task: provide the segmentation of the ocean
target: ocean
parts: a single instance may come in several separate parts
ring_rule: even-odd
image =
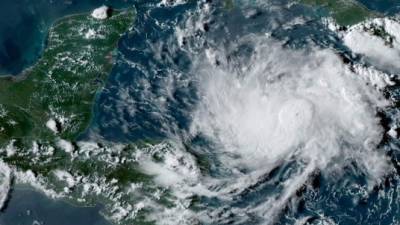
[[[97,98],[92,123],[85,138],[95,134],[107,140],[119,142],[133,142],[143,140],[162,140],[174,135],[178,141],[188,138],[193,120],[198,118],[200,126],[209,125],[202,131],[209,131],[214,125],[225,131],[237,129],[244,142],[244,148],[253,145],[247,132],[241,132],[249,127],[235,127],[236,123],[245,125],[258,125],[240,115],[224,120],[229,111],[219,115],[219,105],[212,100],[219,100],[223,103],[236,103],[231,99],[220,99],[219,91],[233,91],[225,85],[230,80],[210,80],[224,88],[205,87],[203,95],[212,94],[203,110],[222,121],[211,121],[193,114],[199,101],[199,80],[191,82],[193,59],[202,60],[186,52],[202,52],[203,48],[211,46],[230,56],[220,62],[216,59],[216,64],[222,63],[239,65],[252,57],[246,57],[258,43],[251,38],[258,35],[270,36],[295,49],[303,47],[311,42],[317,46],[331,48],[344,52],[349,51],[335,38],[333,33],[325,29],[317,19],[319,15],[308,8],[298,6],[286,11],[265,10],[260,6],[216,10],[209,23],[200,25],[205,32],[195,32],[187,39],[182,38],[182,50],[175,43],[167,42],[177,37],[177,26],[184,26],[189,12],[198,10],[196,1],[168,8],[153,8],[158,1],[112,0],[108,1],[80,0],[59,1],[53,0],[2,0],[0,11],[0,74],[17,74],[34,63],[39,57],[45,45],[46,34],[51,23],[66,15],[89,11],[103,4],[119,8],[135,5],[138,13],[135,31],[121,39],[117,61],[104,90]],[[299,202],[283,199],[289,205],[282,210],[283,217],[276,224],[293,224],[300,218],[309,218],[309,224],[334,224],[329,221],[338,221],[342,224],[351,225],[361,221],[365,224],[387,224],[398,219],[399,206],[389,207],[390,203],[397,200],[397,193],[391,188],[399,183],[397,177],[380,186],[370,195],[365,194],[367,179],[362,169],[358,170],[350,163],[344,170],[340,182],[331,177],[324,176],[316,170],[311,182],[315,189],[300,188],[295,193]],[[0,215],[0,225],[37,225],[41,224],[56,225],[108,225],[98,212],[102,207],[85,208],[73,206],[62,201],[50,200],[42,194],[28,189],[15,188],[12,193],[8,206]],[[306,166],[288,157],[287,161],[277,167],[262,180],[228,200],[204,197],[199,200],[202,209],[212,212],[214,208],[224,217],[219,224],[240,221],[240,216],[229,209],[252,209],[255,216],[248,215],[242,224],[258,223],[268,210],[262,207],[265,199],[273,199],[286,189],[285,183],[296,183],[296,171],[303,171]],[[203,136],[199,135],[184,143],[190,153],[197,156],[204,155],[212,162],[220,160],[218,154],[229,157],[229,152],[219,152],[211,146]],[[400,2],[393,0],[359,0],[369,8],[388,16],[400,12]],[[220,185],[239,184],[229,180],[229,173],[216,162],[207,173],[210,177],[227,181]],[[305,14],[314,19],[303,24],[297,20],[287,29],[279,25]],[[253,113],[263,101],[252,103],[252,94],[242,102]],[[244,177],[251,169],[231,169]],[[264,114],[255,112],[253,116],[263,122]],[[242,38],[244,43],[236,46],[233,40]],[[230,162],[239,159],[234,154],[226,167],[231,166]],[[232,45],[240,50],[227,53]],[[238,93],[238,98],[247,96],[248,92]],[[232,137],[221,137],[221,142],[233,139]],[[208,112],[208,106],[215,106],[215,111]],[[307,119],[312,109],[302,115]],[[234,111],[246,108],[239,105]],[[382,192],[389,193],[381,198]],[[242,161],[251,164],[255,161]],[[238,118],[246,120],[243,124]],[[217,74],[221,71],[210,71]]]

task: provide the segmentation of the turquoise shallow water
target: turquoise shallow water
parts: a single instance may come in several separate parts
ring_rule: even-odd
[[[37,0],[33,1],[27,0],[2,0],[0,10],[0,74],[17,74],[34,63],[39,57],[43,49],[46,37],[47,31],[52,22],[63,16],[71,14],[89,11],[104,4],[112,6],[117,8],[131,6],[135,0],[71,0],[67,1],[61,0]]]
[[[359,0],[360,2],[370,9],[380,12],[385,14],[392,15],[396,13],[400,10],[400,1],[396,0]]]
[[[88,12],[104,4],[117,8],[122,8],[134,5],[132,0],[73,0],[69,1],[59,0],[37,0],[33,1],[29,0],[2,0],[0,4],[0,75],[5,74],[18,74],[24,69],[34,64],[40,56],[45,45],[45,41],[48,29],[54,21],[64,16],[76,13]],[[9,203],[3,212],[0,212],[0,225],[71,225],[110,225],[99,213],[100,207],[77,207],[62,201],[49,199],[44,194],[25,188],[17,188],[12,191]]]
[[[47,31],[52,22],[58,18],[70,14],[88,11],[103,4],[110,5],[116,7],[124,7],[132,5],[139,1],[131,0],[73,0],[67,1],[39,0],[35,1],[23,0],[4,0],[1,2],[0,13],[0,74],[17,74],[27,67],[33,64],[39,57],[44,45]],[[374,0],[359,0],[369,8],[383,13],[392,14],[398,11],[400,7],[399,1],[387,0],[380,1]]]
[[[74,206],[66,202],[58,200],[53,200],[48,198],[43,194],[25,187],[18,187],[12,191],[11,198],[7,206],[6,213],[0,213],[0,224],[3,225],[110,225],[99,213],[100,207],[80,207]]]
[[[160,41],[173,34],[173,29],[177,19],[181,23],[183,12],[196,9],[193,5],[182,6],[170,9],[150,9],[146,6],[138,4],[139,17],[136,26],[138,32],[129,37],[124,37],[120,49],[126,60],[142,65],[149,74],[145,74],[130,67],[128,63],[120,59],[112,74],[107,85],[108,92],[104,93],[98,101],[95,124],[102,135],[108,139],[137,140],[148,138],[158,138],[163,135],[159,128],[171,124],[182,130],[187,129],[189,122],[189,108],[196,100],[190,86],[179,88],[173,93],[176,101],[169,102],[164,120],[152,115],[159,110],[158,105],[149,105],[149,99],[141,95],[147,87],[139,82],[145,79],[150,85],[150,90],[155,97],[162,96],[165,87],[160,78],[168,76],[166,67],[185,72],[188,64],[182,52],[174,52],[168,45],[164,46],[163,53],[164,58],[160,59],[155,56],[157,52],[148,52],[149,45]],[[122,7],[133,4],[134,1],[97,1],[93,0],[59,1],[42,0],[38,1],[18,0],[3,0],[0,11],[0,73],[17,73],[34,62],[40,54],[48,26],[56,19],[64,15],[90,10],[104,3],[117,7]],[[377,200],[379,192],[375,192],[366,198],[359,200],[355,207],[354,196],[345,194],[338,195],[345,192],[346,186],[335,187],[335,182],[316,175],[313,185],[315,190],[302,190],[295,194],[305,196],[295,209],[287,209],[278,224],[292,224],[288,217],[310,217],[310,224],[318,224],[321,215],[315,212],[321,212],[345,224],[355,224],[352,218],[364,218],[364,224],[389,224],[393,220],[398,220],[399,207],[391,205],[389,213],[385,214],[380,210],[372,210],[378,208],[385,209],[382,205],[388,204],[392,199]],[[0,225],[28,225],[35,224],[62,225],[106,225],[107,223],[98,213],[100,207],[86,208],[75,207],[62,201],[54,201],[35,191],[17,188],[12,193],[10,202],[4,213],[0,213]],[[216,30],[211,23],[208,40],[218,40],[222,37],[234,39],[235,35],[242,36],[248,33],[256,33],[269,30],[268,23],[273,18],[288,20],[297,13],[301,15],[303,8],[277,15],[272,12],[261,11],[250,19],[245,18],[240,10],[219,13],[213,17],[217,25],[225,21],[228,32],[225,34],[223,29]],[[310,36],[317,37],[315,43],[322,45],[330,40],[325,31],[316,24],[306,24],[290,31],[276,29],[272,35],[278,39],[289,39],[288,44],[301,47]],[[244,208],[255,202],[265,200],[270,192],[269,186],[260,181],[256,191],[252,190],[238,197],[231,206]],[[389,0],[380,2],[364,0],[366,5],[375,10],[388,13],[397,8],[398,3]],[[134,115],[129,114],[129,105],[119,105],[123,100],[118,102],[118,92],[124,87],[128,90],[130,99],[135,99],[137,109]],[[398,184],[398,178],[388,179],[387,186],[378,187],[384,191],[392,191],[390,187]],[[161,31],[158,25],[160,21],[172,26]],[[205,205],[224,204],[212,200],[204,199]],[[357,177],[350,172],[346,179],[356,183]],[[282,174],[292,168],[284,167],[278,169]],[[128,126],[129,133],[124,133],[124,126]],[[272,175],[272,180],[279,179],[279,175]],[[192,145],[196,144],[194,139]]]

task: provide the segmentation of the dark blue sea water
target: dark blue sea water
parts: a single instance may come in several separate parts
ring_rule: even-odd
[[[165,138],[166,133],[175,132],[179,135],[180,131],[189,129],[190,117],[190,109],[196,101],[196,89],[194,84],[188,83],[183,86],[175,85],[172,93],[173,99],[167,99],[166,108],[161,108],[158,101],[152,101],[166,95],[167,76],[173,73],[188,77],[188,69],[191,63],[185,52],[165,40],[174,35],[176,25],[184,23],[183,13],[196,9],[196,4],[188,4],[171,8],[153,8],[151,4],[138,5],[139,15],[135,26],[137,31],[122,40],[120,47],[121,56],[107,83],[106,91],[99,96],[96,106],[93,128],[108,140],[133,141],[147,139]],[[393,221],[399,221],[400,204],[393,202],[398,194],[392,188],[398,185],[398,177],[389,176],[384,183],[374,189],[370,195],[364,196],[359,187],[367,184],[366,178],[349,168],[348,173],[344,174],[341,182],[324,177],[316,173],[312,181],[312,189],[304,188],[295,192],[301,201],[285,208],[277,224],[294,224],[294,218],[308,218],[306,224],[334,224],[324,218],[330,218],[338,224],[346,225],[389,224]],[[192,39],[207,42],[186,44],[192,49],[201,49],[208,45],[225,46],[229,45],[229,41],[250,33],[261,34],[271,31],[271,36],[294,48],[303,46],[311,42],[319,46],[333,48],[345,55],[347,50],[331,33],[316,20],[301,24],[292,29],[274,28],[275,23],[283,23],[291,18],[302,15],[315,16],[306,8],[299,6],[287,11],[276,12],[260,9],[250,21],[240,9],[216,10],[213,16],[213,21],[209,25],[209,31],[205,33],[200,32]],[[250,207],[256,202],[267,199],[283,174],[290,173],[294,166],[277,168],[276,174],[271,175],[270,183],[260,183],[234,201],[231,206],[243,208]],[[366,6],[382,13],[392,14],[399,11],[398,1],[364,1]],[[206,153],[210,158],[213,152],[205,150],[205,141],[200,138],[192,140],[189,148],[201,147],[205,152],[195,152],[197,156]],[[223,207],[225,203],[210,199],[201,199],[205,205]],[[232,224],[258,224],[257,217],[251,222],[233,222],[241,216],[230,215]],[[393,197],[385,198],[379,197],[380,192],[389,195],[394,192]],[[245,54],[248,49],[244,47],[233,54]],[[396,153],[391,152],[392,161],[397,161]],[[151,51],[155,46],[160,47],[155,51]],[[209,172],[218,175],[218,170]],[[283,6],[286,1],[280,1]]]
[[[33,64],[40,56],[43,49],[48,29],[51,24],[57,19],[63,16],[76,13],[80,13],[90,11],[104,4],[118,8],[132,6],[135,0],[37,0],[33,1],[29,0],[2,0],[0,10],[0,74],[18,74],[25,68]]]
[[[103,4],[113,6],[117,8],[131,6],[140,2],[136,0],[38,0],[34,1],[26,0],[5,0],[1,1],[0,16],[0,74],[18,74],[25,68],[33,64],[40,56],[44,46],[47,31],[52,22],[58,18],[66,15],[88,11]],[[369,8],[387,14],[392,14],[398,11],[400,7],[400,3],[395,0],[358,0]]]
[[[31,1],[27,0],[2,0],[0,11],[0,74],[17,74],[24,68],[34,63],[40,55],[49,25],[58,18],[73,13],[88,11],[103,4],[119,7],[135,5],[138,15],[134,32],[123,37],[119,45],[119,55],[104,92],[98,96],[95,108],[95,114],[90,131],[98,133],[107,140],[122,141],[134,141],[146,139],[163,139],[168,132],[177,132],[189,129],[190,117],[188,113],[196,101],[196,88],[190,83],[183,86],[174,86],[173,100],[167,98],[166,107],[161,111],[157,101],[151,101],[165,96],[169,74],[176,73],[183,77],[189,76],[190,59],[183,50],[171,47],[170,43],[162,42],[174,35],[176,25],[184,23],[185,13],[196,10],[197,5],[196,1],[171,8],[154,8],[155,1],[137,1],[133,0],[119,1],[72,0],[68,1],[46,0]],[[379,192],[394,192],[392,188],[398,185],[398,177],[389,177],[368,196],[352,195],[357,192],[356,187],[347,184],[352,183],[364,185],[366,181],[361,174],[349,173],[344,175],[343,182],[336,182],[316,174],[312,183],[315,189],[302,189],[295,194],[301,199],[296,209],[286,208],[278,224],[293,224],[292,218],[309,217],[309,224],[322,224],[322,215],[332,218],[340,224],[389,224],[400,219],[400,208],[398,204],[391,204],[391,199],[378,198]],[[0,225],[14,225],[16,215],[20,225],[31,224],[35,219],[50,225],[62,225],[54,214],[76,219],[76,221],[64,220],[64,224],[101,225],[106,224],[98,215],[99,208],[77,208],[62,202],[53,201],[33,191],[16,189],[13,194],[9,206],[0,217]],[[222,23],[220,27],[209,24],[209,32],[205,34],[199,31],[197,39],[211,42],[199,44],[188,43],[194,49],[200,49],[209,44],[228,45],[229,41],[249,33],[261,34],[270,31],[275,24],[303,14],[316,17],[309,9],[299,6],[278,14],[271,10],[260,10],[251,21],[238,9],[216,11],[213,17],[215,24]],[[331,33],[315,20],[288,30],[277,28],[270,35],[279,40],[286,40],[285,44],[294,48],[302,46],[311,41],[322,47],[332,46],[339,51],[347,52],[341,43],[336,41]],[[268,195],[271,190],[271,185],[258,185],[253,191],[244,194],[234,203],[236,207],[246,207]],[[368,7],[385,14],[393,14],[400,11],[400,2],[393,0],[359,0]],[[204,144],[200,137],[191,141],[193,146]],[[209,205],[223,204],[209,199],[203,199]],[[279,173],[284,174],[292,168],[279,168]],[[158,51],[149,51],[158,44]],[[245,54],[247,48],[243,46],[242,53],[236,54]],[[393,161],[397,160],[396,154],[392,152]],[[270,180],[280,180],[277,175]],[[167,126],[174,130],[166,131]]]
[[[400,2],[396,0],[359,0],[359,2],[360,2],[366,6],[368,8],[384,14],[391,15],[392,15],[399,12],[400,8]]]
[[[20,186],[18,186],[11,192],[11,198],[7,206],[7,213],[0,213],[0,224],[3,225],[111,225],[99,213],[100,207],[82,207],[74,206],[66,202],[53,200],[48,198],[43,194],[29,188]]]

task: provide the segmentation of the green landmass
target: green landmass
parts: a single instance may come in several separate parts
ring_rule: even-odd
[[[32,148],[34,141],[40,146],[48,144],[54,145],[56,140],[63,139],[74,142],[81,133],[87,128],[90,123],[95,96],[103,86],[113,66],[113,58],[119,39],[133,24],[135,17],[135,10],[114,11],[110,17],[103,20],[93,18],[89,13],[69,16],[61,19],[54,24],[49,31],[47,45],[41,58],[33,67],[28,69],[18,76],[0,77],[0,148],[5,148],[9,145],[19,150],[12,154],[3,153],[2,157],[4,161],[18,166],[24,169],[33,169],[44,172],[50,170],[52,164],[58,164],[57,159],[61,160],[65,158],[66,154],[56,150],[52,160],[41,159],[33,165],[31,161],[34,153],[28,150]],[[50,121],[56,126],[53,130],[45,125]]]
[[[103,20],[94,19],[90,14],[73,15],[62,19],[55,23],[49,32],[48,44],[41,58],[36,65],[17,77],[6,77],[0,79],[0,149],[14,148],[14,152],[10,154],[4,151],[0,154],[2,160],[24,171],[30,170],[39,175],[47,176],[55,169],[61,169],[83,175],[104,175],[108,180],[117,179],[120,184],[147,180],[148,176],[139,173],[132,163],[125,163],[118,166],[108,164],[96,159],[84,160],[78,159],[72,160],[70,154],[57,146],[57,142],[60,138],[74,144],[79,135],[87,128],[91,120],[92,110],[96,94],[101,90],[113,66],[113,58],[119,39],[132,25],[136,14],[133,10],[116,11],[110,18]],[[58,132],[54,132],[45,125],[51,119],[60,122]],[[129,157],[129,147],[125,147],[125,151],[117,155]],[[40,152],[33,152],[33,146],[34,141],[38,146]],[[49,154],[43,154],[50,148],[54,148],[53,153]]]
[[[376,14],[368,9],[360,3],[354,0],[300,0],[301,3],[314,6],[322,7],[330,12],[330,13],[339,25],[344,26],[353,25],[357,23],[361,22],[368,18],[372,17]]]
[[[61,193],[68,200],[79,205],[94,205],[100,202],[106,207],[102,213],[113,222],[120,224],[154,224],[154,221],[148,221],[146,215],[148,208],[132,214],[132,203],[142,200],[145,194],[161,193],[153,202],[169,207],[173,206],[169,199],[173,198],[166,190],[160,189],[152,183],[153,177],[143,173],[132,155],[137,151],[144,151],[152,145],[152,141],[145,140],[141,142],[126,144],[107,143],[103,141],[96,143],[79,140],[79,136],[86,130],[89,125],[96,96],[101,90],[113,66],[118,42],[122,36],[132,27],[135,17],[135,9],[114,11],[112,16],[103,20],[94,18],[88,13],[69,16],[61,19],[53,25],[49,31],[47,45],[40,60],[32,67],[17,76],[0,77],[0,159],[18,171],[30,173],[42,181],[45,189]],[[132,184],[144,185],[145,189],[132,193],[127,191]],[[130,209],[129,213],[119,219],[111,217],[117,214],[119,209]],[[74,182],[72,186],[56,172],[73,177]],[[150,152],[155,162],[165,160]],[[71,151],[60,145],[61,142],[67,143]]]
[[[96,93],[103,85],[113,65],[112,54],[115,49],[119,39],[133,23],[134,15],[133,9],[128,11],[117,12],[111,17],[105,20],[97,20],[86,14],[67,17],[57,22],[50,30],[47,47],[38,63],[32,68],[17,77],[9,77],[0,79],[0,100],[1,108],[5,115],[1,117],[1,125],[3,129],[0,133],[0,145],[14,138],[51,139],[53,132],[46,127],[46,122],[57,114],[69,120],[58,134],[61,138],[74,139],[87,127],[90,120],[93,101]],[[9,121],[16,121],[11,125]]]

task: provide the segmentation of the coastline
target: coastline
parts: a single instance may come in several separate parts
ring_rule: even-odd
[[[101,225],[115,225],[108,218],[101,213],[105,206],[101,202],[90,204],[79,204],[78,202],[74,202],[67,198],[54,198],[47,195],[42,191],[33,187],[28,184],[19,183],[15,183],[13,189],[10,193],[7,207],[5,209],[0,215],[0,221],[4,220],[9,221],[11,217],[17,214],[19,215],[21,219],[34,221],[38,219],[43,220],[42,222],[47,223],[59,218],[63,218],[72,213],[80,212],[77,218],[91,218],[87,221],[101,221]],[[46,205],[52,205],[53,214],[46,214],[47,209]],[[25,199],[25,196],[29,196],[30,202],[27,203],[21,200]],[[26,214],[21,214],[21,212],[25,212],[25,210],[28,210]],[[6,215],[8,210],[11,210],[10,214]],[[88,225],[93,225],[98,223],[91,223]],[[32,207],[36,205],[39,207]],[[59,216],[57,212],[61,214]],[[85,224],[84,220],[82,223]],[[77,221],[81,219],[76,219]]]
[[[120,20],[118,19],[122,16],[125,22],[123,27],[126,27],[125,32],[117,33],[118,29],[117,25],[112,36],[112,42],[107,42],[106,49],[101,56],[105,56],[105,58],[112,57],[105,65],[104,75],[106,80],[115,65],[115,59],[118,55],[118,44],[123,36],[127,33],[134,24],[136,12],[135,7],[127,7],[129,8],[113,9],[113,15],[117,18],[110,21]],[[46,58],[46,52],[48,49],[49,39],[52,29],[56,29],[60,22],[68,23],[71,26],[69,18],[76,17],[83,18],[88,21],[91,19],[91,11],[84,13],[76,13],[61,17],[53,22],[47,31],[46,46],[37,61],[31,66],[25,69],[20,73],[15,75],[9,74],[0,75],[0,79],[9,81],[11,88],[14,82],[22,81],[32,74],[32,71],[38,69],[39,73],[46,72],[43,68],[36,68],[41,63],[43,63]],[[14,183],[12,188],[20,188],[39,192],[50,199],[59,200],[75,207],[88,208],[93,208],[99,205],[103,206],[99,211],[99,215],[111,224],[111,220],[107,219],[107,216],[100,213],[101,210],[105,208],[104,203],[106,203],[107,199],[100,196],[91,196],[84,199],[87,201],[80,201],[78,196],[66,194],[63,196],[50,196],[42,190],[36,188],[28,183]],[[98,88],[94,94],[90,106],[90,119],[85,129],[81,130],[74,139],[76,139],[87,130],[93,117],[93,113],[95,101],[98,95],[101,91],[103,86]],[[13,198],[12,193],[9,193],[9,197]]]
[[[58,24],[62,21],[71,17],[79,16],[90,15],[92,11],[86,11],[84,12],[74,13],[62,16],[49,23],[48,26],[44,40],[42,45],[42,49],[39,55],[40,55],[35,61],[33,64],[22,69],[20,73],[16,74],[4,73],[5,74],[0,73],[0,79],[9,79],[15,82],[21,81],[25,79],[28,73],[30,73],[33,69],[33,68],[37,66],[43,58],[43,55],[46,50],[48,46],[49,34],[51,30],[58,26]],[[130,7],[119,8],[115,8],[111,7],[114,11],[114,13],[118,13],[129,10]]]

